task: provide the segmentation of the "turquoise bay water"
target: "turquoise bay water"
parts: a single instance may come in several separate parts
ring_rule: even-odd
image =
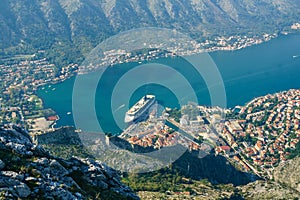
[[[235,51],[221,51],[210,53],[210,55],[216,64],[221,74],[225,87],[227,99],[227,107],[233,107],[236,105],[242,105],[256,97],[264,95],[294,88],[299,90],[300,86],[300,57],[292,57],[300,55],[300,34],[290,34],[292,35],[282,36],[271,41],[258,45]],[[179,101],[186,102],[191,101],[191,95],[187,93],[187,88],[183,85],[177,85],[175,74],[164,74],[159,78],[164,80],[171,85],[175,85],[177,89],[176,95],[172,89],[153,83],[141,86],[137,86],[138,89],[132,94],[130,99],[123,99],[128,95],[126,89],[120,92],[115,107],[111,110],[111,100],[112,92],[120,78],[130,70],[138,66],[138,63],[126,63],[128,64],[117,65],[106,70],[99,83],[95,98],[95,108],[99,123],[105,132],[119,133],[124,127],[123,121],[126,110],[144,95],[148,93],[155,94],[161,105],[169,107],[179,107]],[[42,98],[46,107],[51,107],[57,112],[60,118],[56,126],[69,125],[74,125],[73,116],[67,113],[72,111],[72,93],[74,83],[76,76],[66,81],[38,91],[38,95]],[[201,76],[197,73],[187,61],[181,58],[163,58],[150,62],[169,66],[176,70],[188,80],[196,94],[199,104],[210,105],[211,101],[207,87]],[[93,73],[79,77],[87,81],[83,88],[88,92],[89,88],[89,81],[96,75]],[[138,84],[135,79],[131,79],[127,84],[130,86]],[[89,113],[81,113],[87,121],[91,120]],[[141,74],[142,77],[149,78],[150,74]],[[94,130],[91,124],[90,131]],[[179,95],[182,99],[176,99]]]

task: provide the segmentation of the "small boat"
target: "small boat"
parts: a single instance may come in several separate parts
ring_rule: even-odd
[[[67,112],[67,115],[70,115],[71,113],[72,112]]]

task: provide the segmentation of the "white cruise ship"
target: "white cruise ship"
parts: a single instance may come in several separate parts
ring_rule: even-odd
[[[125,123],[129,123],[137,120],[142,117],[143,117],[148,113],[149,109],[155,102],[155,96],[153,95],[145,95],[133,106],[126,112],[125,119],[124,118]]]

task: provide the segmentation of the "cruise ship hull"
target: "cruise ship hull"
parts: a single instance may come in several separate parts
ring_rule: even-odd
[[[132,122],[141,120],[147,117],[149,112],[150,107],[155,103],[155,96],[153,95],[146,95],[138,102],[127,112],[126,113],[124,121],[126,123],[130,123]],[[143,104],[142,106],[139,104]],[[131,111],[134,110],[134,112]],[[142,107],[139,107],[140,106]],[[136,108],[137,107],[139,108]]]

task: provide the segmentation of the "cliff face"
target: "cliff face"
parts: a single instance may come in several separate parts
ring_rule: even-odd
[[[138,197],[133,193],[129,187],[123,185],[120,181],[117,172],[101,162],[87,159],[72,158],[68,160],[63,159],[52,156],[40,146],[33,144],[27,132],[17,127],[0,128],[0,198],[26,198],[31,199],[35,198],[40,199],[46,198],[51,199],[85,199],[89,198],[114,199],[138,199]]]

